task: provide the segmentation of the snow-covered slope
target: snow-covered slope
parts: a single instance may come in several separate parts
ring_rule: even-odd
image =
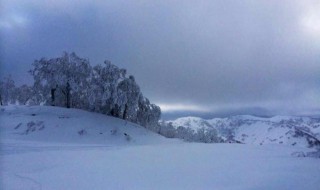
[[[0,111],[0,127],[1,141],[13,140],[25,140],[51,142],[68,143],[76,143],[113,145],[144,144],[151,144],[168,141],[168,140],[161,136],[151,132],[140,126],[117,118],[111,117],[101,114],[93,113],[76,109],[69,109],[56,107],[38,106],[31,107],[23,106],[14,106],[10,107],[3,107]]]
[[[193,129],[195,131],[200,128],[215,128],[223,139],[230,141],[237,141],[242,143],[259,145],[270,144],[281,144],[304,147],[315,147],[320,145],[318,140],[320,139],[320,118],[302,117],[280,116],[269,118],[263,118],[246,115],[242,115],[240,116],[236,116],[225,118],[218,118],[207,120],[194,117],[188,117],[180,118],[170,121],[175,128],[180,126]]]
[[[320,185],[320,159],[305,157],[304,158],[292,156],[292,152],[310,152],[308,148],[293,146],[258,146],[247,144],[229,144],[217,143],[213,144],[195,143],[185,143],[180,140],[168,139],[148,131],[143,127],[114,118],[103,115],[79,110],[50,107],[0,107],[0,190],[25,190],[38,189],[47,190],[68,189],[72,190],[137,189],[141,190],[158,189],[198,189],[209,190],[213,189],[226,190],[237,189],[241,190],[249,189],[270,190],[268,189],[318,190]],[[189,125],[200,124],[209,127],[193,118]],[[206,121],[205,123],[215,122],[219,121]]]

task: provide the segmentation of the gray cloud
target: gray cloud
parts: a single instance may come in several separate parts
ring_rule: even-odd
[[[101,63],[106,58],[119,66],[127,68],[136,78],[146,96],[154,102],[164,105],[172,104],[182,109],[184,104],[187,109],[194,107],[207,111],[259,107],[281,113],[301,111],[320,107],[320,29],[317,25],[320,19],[320,4],[316,1],[227,1],[223,0],[207,1],[81,1],[77,3],[61,1],[37,1],[8,0],[1,2],[4,4],[0,22],[2,38],[1,65],[2,74],[10,73],[21,82],[28,79],[26,72],[30,67],[33,60],[44,56],[49,57],[59,56],[63,50],[74,51],[81,56],[89,58],[93,63]]]

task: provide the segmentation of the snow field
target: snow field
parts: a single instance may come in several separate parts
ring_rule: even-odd
[[[0,164],[0,189],[9,190],[33,189],[54,190],[74,189],[78,190],[131,189],[191,189],[215,189],[224,190],[251,189],[264,190],[275,189],[318,190],[320,186],[320,159],[303,157],[293,157],[292,153],[298,151],[307,151],[307,148],[273,144],[262,146],[247,144],[219,144],[187,143],[180,140],[167,139],[132,123],[98,114],[74,109],[70,109],[47,107],[5,107],[0,113],[0,133],[1,137]],[[130,135],[129,141],[124,134]],[[84,129],[85,133],[78,133]],[[33,120],[34,124],[30,124]]]

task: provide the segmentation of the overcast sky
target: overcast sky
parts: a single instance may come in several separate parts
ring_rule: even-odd
[[[320,0],[292,0],[282,1],[274,0],[256,1],[206,0],[189,1],[161,0],[144,1],[116,0],[112,1],[104,0],[99,1],[31,0],[2,0],[0,13],[1,47],[1,76],[11,74],[19,84],[30,81],[27,71],[35,59],[56,57],[61,55],[63,51],[75,52],[81,57],[88,58],[92,64],[102,63],[106,59],[119,66],[127,69],[129,73],[134,75],[144,94],[153,102],[160,105],[163,111],[199,112],[208,113],[228,110],[251,109],[268,110],[275,114],[287,114],[308,113],[320,109]]]

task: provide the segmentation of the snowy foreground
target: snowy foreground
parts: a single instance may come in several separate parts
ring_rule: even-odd
[[[54,190],[73,189],[201,189],[300,189],[317,190],[320,186],[320,159],[291,156],[294,151],[307,151],[307,148],[282,145],[269,145],[261,146],[245,144],[215,144],[187,143],[177,140],[166,139],[146,130],[140,126],[117,119],[98,114],[78,110],[48,107],[3,107],[0,113],[1,144],[0,159],[0,189],[18,190],[23,189],[50,189]]]

